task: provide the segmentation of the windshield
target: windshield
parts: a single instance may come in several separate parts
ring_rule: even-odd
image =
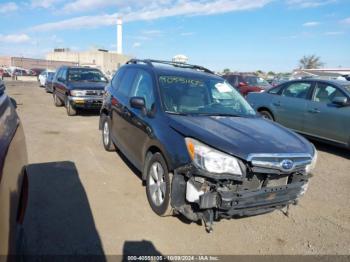
[[[255,112],[245,99],[230,85],[226,81],[212,78],[206,78],[198,79],[175,76],[160,76],[159,80],[161,96],[165,109],[168,113],[183,114],[215,115],[242,116],[254,116]]]
[[[245,82],[247,82],[249,86],[270,86],[270,85],[267,81],[262,78],[254,76],[247,76],[243,79],[245,79]]]
[[[47,80],[52,80],[54,77],[55,73],[51,72],[49,72],[47,78],[49,79]]]
[[[107,82],[107,80],[105,76],[99,70],[86,68],[73,68],[75,69],[70,69],[68,73],[68,81],[77,81],[96,82]]]

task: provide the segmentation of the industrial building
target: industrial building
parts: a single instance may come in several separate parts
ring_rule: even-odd
[[[116,52],[112,52],[107,50],[99,49],[79,52],[77,51],[72,51],[68,49],[55,49],[54,52],[48,53],[45,58],[49,61],[63,61],[75,63],[81,66],[88,66],[100,69],[101,70],[108,75],[113,74],[119,67],[127,62],[130,58],[130,57],[120,54]]]
[[[55,70],[56,69],[63,65],[71,66],[75,66],[78,64],[74,62],[60,61],[54,61],[42,59],[27,58],[21,57],[17,57],[3,56],[5,57],[0,57],[0,67],[10,68],[11,67],[16,67],[23,68],[28,70],[29,69],[38,68]]]
[[[64,61],[76,63],[81,66],[88,66],[97,68],[103,71],[106,75],[111,75],[131,58],[130,56],[123,55],[123,49],[122,45],[123,41],[123,36],[122,19],[119,17],[117,20],[117,51],[110,51],[102,49],[98,49],[80,52],[76,51],[72,51],[68,49],[64,48],[60,49],[56,49],[52,52],[46,55],[46,59],[50,61],[51,60]]]

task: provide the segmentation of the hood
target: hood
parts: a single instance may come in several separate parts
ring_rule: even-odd
[[[108,84],[105,82],[70,82],[69,81],[68,86],[70,89],[83,90],[104,90],[104,87]]]
[[[307,140],[293,132],[275,123],[256,117],[249,118],[237,117],[199,116],[187,116],[169,115],[170,119],[170,126],[177,131],[187,137],[191,137],[219,150],[240,158],[247,160],[249,154],[254,153],[306,153],[313,154],[313,150],[312,146]]]

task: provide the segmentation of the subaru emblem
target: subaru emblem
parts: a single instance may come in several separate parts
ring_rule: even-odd
[[[292,169],[293,169],[294,165],[294,162],[291,160],[284,160],[281,162],[281,166],[283,170],[288,171]]]

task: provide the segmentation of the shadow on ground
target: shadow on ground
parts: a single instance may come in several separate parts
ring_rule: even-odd
[[[317,150],[325,152],[342,157],[346,159],[350,159],[350,150],[348,149],[338,147],[320,142],[314,141],[312,141],[315,146],[317,149]]]
[[[29,190],[29,200],[28,207],[24,223],[24,229],[26,238],[24,252],[25,255],[95,255],[99,256],[99,262],[104,256],[104,252],[100,238],[96,228],[86,193],[80,180],[78,172],[73,162],[52,162],[54,163],[34,164],[28,166]]]

